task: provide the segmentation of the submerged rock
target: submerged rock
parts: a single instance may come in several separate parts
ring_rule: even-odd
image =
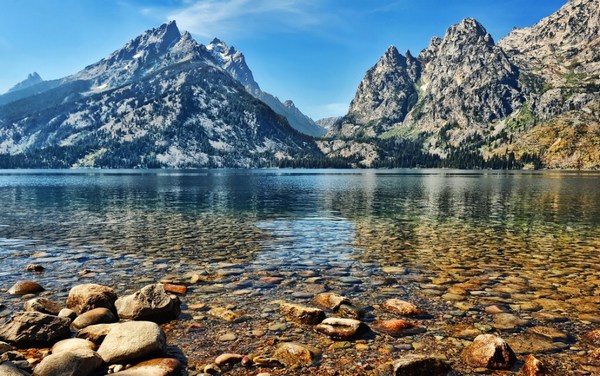
[[[303,324],[311,325],[315,325],[321,322],[326,318],[325,313],[321,309],[303,306],[301,305],[289,303],[284,303],[280,305],[280,311],[288,320]]]
[[[338,295],[334,293],[327,292],[316,295],[313,299],[312,302],[315,306],[332,311],[337,311],[342,304],[352,305],[349,299],[345,297]]]
[[[542,362],[532,355],[528,355],[524,360],[524,364],[519,373],[517,374],[520,376],[544,376],[548,374],[548,370]]]
[[[78,314],[86,312],[95,308],[99,308],[103,307],[115,312],[115,303],[117,296],[113,289],[108,287],[96,284],[81,284],[73,287],[70,291],[67,300],[67,308],[71,309]]]
[[[16,314],[5,324],[0,328],[0,339],[14,344],[18,346],[41,345],[49,345],[70,335],[70,327],[71,320],[67,318],[63,318],[37,312],[22,312]]]
[[[408,302],[398,299],[389,299],[383,303],[382,307],[389,312],[403,316],[417,316],[423,314],[423,310],[418,307],[412,303]]]
[[[418,327],[414,324],[405,320],[399,319],[391,319],[387,320],[377,321],[372,324],[371,327],[374,331],[382,334],[386,334],[393,337],[400,337],[408,335],[413,335],[419,333],[425,332],[426,329],[422,327]]]
[[[319,350],[302,344],[289,342],[281,343],[272,355],[279,362],[287,367],[302,366],[307,366],[312,365],[316,358],[320,354]]]
[[[147,321],[131,321],[112,325],[110,331],[106,336],[99,348],[98,353],[107,364],[111,364],[121,362],[128,362],[149,355],[161,352],[165,349],[166,343],[166,338],[164,333],[156,323]]]
[[[327,318],[320,323],[319,325],[315,326],[315,330],[335,340],[349,340],[356,337],[369,328],[359,320],[338,318]]]
[[[462,357],[467,364],[472,367],[481,367],[493,369],[510,369],[516,360],[516,355],[507,343],[501,338],[497,336],[489,334],[483,334],[476,337],[472,344],[466,347],[462,353]]]
[[[179,299],[175,296],[167,294],[162,284],[155,284],[145,286],[134,294],[122,297],[116,300],[115,304],[120,319],[143,320],[153,321],[159,323],[172,320],[177,318],[181,312]]]
[[[451,367],[441,358],[431,356],[414,354],[408,354],[393,362],[393,375],[398,376],[419,376],[423,375],[432,376],[445,376],[451,371]]]

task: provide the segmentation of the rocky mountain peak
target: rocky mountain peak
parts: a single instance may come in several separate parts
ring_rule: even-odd
[[[223,41],[217,38],[215,38],[205,47],[219,63],[230,75],[241,83],[250,93],[254,95],[254,92],[261,89],[254,79],[253,75],[245,60],[245,56],[240,52],[236,50],[233,46],[229,46]]]
[[[9,89],[8,92],[12,92],[24,89],[30,87],[39,83],[43,81],[42,77],[36,72],[32,72],[34,73],[30,73],[26,79],[18,83]]]

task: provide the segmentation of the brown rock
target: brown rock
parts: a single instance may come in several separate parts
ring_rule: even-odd
[[[280,306],[280,311],[288,320],[303,324],[314,325],[319,323],[325,319],[325,313],[321,309],[309,307],[304,306],[290,303],[282,303]]]
[[[99,324],[95,325],[92,325],[84,328],[77,333],[77,338],[85,339],[95,343],[96,344],[100,344],[115,324]]]
[[[70,290],[67,302],[67,308],[71,309],[78,314],[86,312],[95,308],[106,308],[114,312],[116,312],[114,304],[117,298],[117,296],[113,289],[105,286],[94,284],[83,284],[75,286]]]
[[[167,294],[163,285],[159,284],[148,285],[133,294],[119,298],[115,303],[119,318],[124,319],[153,321],[154,322],[161,323],[175,319],[180,315],[180,301],[176,296]]]
[[[315,330],[335,340],[350,340],[359,335],[368,328],[365,324],[358,320],[338,318],[327,318],[320,323],[319,325],[315,326]]]
[[[561,351],[569,347],[569,345],[561,342],[555,342],[544,337],[528,333],[523,334],[519,334],[511,336],[506,340],[515,353],[520,354],[528,354],[549,353]]]
[[[524,360],[524,364],[522,368],[518,374],[520,376],[543,376],[548,374],[547,368],[545,367],[543,363],[532,355],[527,355]]]
[[[568,334],[555,328],[542,326],[533,327],[526,329],[527,332],[552,341],[557,341],[568,342],[569,338]]]
[[[588,365],[589,364],[595,366],[600,366],[600,348],[598,348],[596,349],[590,353],[586,361]]]
[[[272,276],[268,277],[264,277],[260,278],[260,281],[266,283],[277,284],[281,283],[284,279],[280,277],[275,277]]]
[[[26,271],[31,272],[41,272],[45,270],[45,269],[42,265],[38,264],[34,264],[32,263],[33,264],[28,264],[25,268]]]
[[[85,349],[95,351],[97,347],[95,343],[91,341],[85,339],[75,338],[69,338],[60,341],[56,343],[52,346],[51,352],[54,354],[62,352],[71,352],[76,350]]]
[[[123,371],[115,373],[114,375],[123,376],[173,376],[180,375],[183,366],[179,360],[172,358],[156,358],[139,363],[136,365]]]
[[[423,312],[420,308],[413,304],[399,299],[389,299],[382,304],[382,307],[389,312],[403,316],[415,316],[423,314]]]
[[[374,331],[379,333],[386,334],[393,337],[400,337],[408,335],[413,335],[417,333],[421,333],[425,331],[424,328],[415,326],[415,324],[402,319],[391,319],[389,320],[377,321],[372,324],[371,327]]]
[[[77,329],[82,329],[88,326],[98,324],[113,323],[118,321],[118,320],[111,311],[106,308],[95,308],[80,315],[72,322],[72,326]]]
[[[236,364],[241,362],[245,355],[229,353],[225,353],[220,355],[215,359],[214,363],[218,366],[220,366],[230,364]]]
[[[212,316],[228,322],[236,322],[241,320],[242,319],[242,315],[238,313],[232,311],[225,308],[219,307],[214,307],[210,309],[208,313]]]
[[[309,366],[313,364],[320,353],[319,350],[308,346],[296,343],[287,342],[280,344],[273,354],[273,357],[279,362],[287,367],[302,366]]]
[[[57,375],[64,376],[68,375],[77,376],[87,376],[91,374],[102,365],[103,361],[101,357],[94,351],[87,349],[82,349],[65,352],[61,352],[45,357],[39,365],[35,369],[34,376],[53,376]]]
[[[398,376],[420,376],[424,375],[431,376],[446,376],[451,371],[451,367],[441,358],[433,356],[420,355],[416,354],[408,354],[393,362],[393,375]]]
[[[14,284],[8,291],[9,294],[16,295],[24,295],[38,293],[44,291],[43,287],[37,283],[33,281],[19,281]]]
[[[98,353],[107,364],[111,364],[123,362],[129,362],[133,360],[164,351],[166,344],[166,335],[156,323],[148,321],[129,321],[121,323],[114,324],[98,349]]]
[[[187,291],[187,287],[188,286],[169,283],[163,283],[163,286],[166,292],[168,292],[176,294],[185,294]]]
[[[349,305],[345,304],[341,304],[338,309],[337,311],[337,315],[344,318],[361,319],[364,317],[365,313],[364,309],[359,308]]]
[[[313,299],[312,302],[315,306],[332,311],[337,311],[342,304],[351,305],[351,303],[349,299],[345,297],[338,295],[334,293],[327,292],[316,295]]]
[[[32,311],[44,313],[52,315],[57,315],[61,310],[61,305],[46,298],[40,297],[42,298],[37,298],[31,299],[25,302],[24,307],[24,311]]]
[[[495,369],[510,369],[516,360],[516,355],[503,339],[494,335],[488,334],[483,334],[476,337],[472,344],[466,347],[462,353],[462,357],[468,365],[475,368],[480,367]]]

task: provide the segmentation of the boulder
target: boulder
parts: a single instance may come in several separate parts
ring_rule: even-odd
[[[312,302],[315,306],[332,311],[337,311],[342,304],[352,305],[349,299],[345,297],[336,294],[334,293],[327,292],[316,295],[313,299]]]
[[[294,304],[288,303],[282,303],[280,306],[280,311],[288,320],[296,322],[301,324],[314,325],[319,323],[325,319],[325,313],[321,309]]]
[[[119,321],[110,310],[106,308],[95,308],[80,315],[73,321],[72,326],[77,329],[82,329],[88,326],[98,324],[109,323],[113,323]]]
[[[280,344],[273,354],[273,358],[287,367],[308,366],[312,365],[315,361],[317,356],[320,355],[320,351],[317,349],[297,343],[289,342],[285,342]]]
[[[112,327],[117,324],[95,324],[97,325],[92,325],[84,328],[77,333],[77,338],[84,339],[91,341],[98,345],[103,341],[107,334],[111,331]]]
[[[67,307],[79,314],[86,312],[93,309],[103,307],[115,312],[115,303],[117,296],[113,289],[109,287],[95,284],[84,284],[75,286],[70,290],[67,301]]]
[[[72,310],[67,308],[64,308],[60,310],[58,314],[59,317],[65,317],[70,319],[73,320],[77,317],[77,313]]]
[[[419,376],[423,375],[434,376],[446,376],[451,371],[451,367],[442,359],[437,357],[417,354],[408,354],[393,362],[393,375],[398,376]]]
[[[39,312],[52,315],[58,315],[62,308],[60,304],[52,301],[46,298],[40,297],[42,298],[37,298],[31,299],[25,302],[24,307],[24,311],[32,311]]]
[[[12,351],[13,349],[13,347],[9,344],[5,342],[0,342],[0,355],[1,355],[9,351]]]
[[[95,343],[88,340],[77,338],[71,338],[62,340],[53,345],[51,350],[53,355],[62,352],[70,352],[78,350],[90,350],[95,351],[97,347]]]
[[[497,336],[489,334],[481,334],[475,338],[474,342],[463,350],[462,355],[463,360],[470,366],[475,368],[482,367],[492,369],[510,369],[516,360],[516,355],[507,343],[501,338]]]
[[[89,349],[82,349],[78,350],[61,352],[47,356],[41,362],[35,369],[33,376],[85,376],[90,375],[102,365],[103,361],[99,354]]]
[[[70,319],[58,317],[37,312],[22,312],[16,314],[5,324],[0,327],[0,339],[14,344],[18,346],[40,345],[44,346],[49,345],[70,335]]]
[[[339,340],[349,340],[354,338],[359,335],[367,329],[367,326],[358,320],[353,319],[335,318],[327,318],[318,325],[315,326],[315,330],[326,335],[332,339]]]
[[[417,316],[423,314],[423,311],[418,307],[412,303],[408,302],[398,299],[389,299],[383,303],[382,306],[384,309],[392,313],[403,316]]]
[[[140,290],[133,294],[119,298],[115,303],[118,315],[121,319],[142,320],[153,321],[159,323],[166,322],[177,318],[181,312],[179,299],[175,296],[167,294],[162,284],[152,284],[144,287]]]
[[[114,375],[123,376],[177,376],[181,374],[181,370],[183,366],[179,360],[172,358],[156,358],[139,363],[136,365],[123,371],[115,373]]]
[[[14,284],[8,291],[9,294],[14,295],[24,295],[38,293],[44,291],[44,289],[41,285],[36,282],[32,281],[19,281]]]
[[[9,361],[8,361],[1,364],[0,365],[0,375],[5,376],[29,376],[29,374],[19,369],[16,365]]]
[[[156,323],[148,321],[131,321],[112,325],[111,329],[100,346],[98,352],[104,361],[108,364],[112,364],[122,362],[128,362],[152,354],[161,352],[165,349],[166,343],[166,338],[164,333]]]

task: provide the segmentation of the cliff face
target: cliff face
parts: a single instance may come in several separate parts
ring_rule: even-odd
[[[380,141],[389,139],[408,140],[419,143],[423,152],[445,160],[459,156],[480,159],[479,166],[494,158],[512,158],[515,162],[534,160],[535,166],[574,167],[581,165],[573,155],[554,156],[556,148],[551,148],[547,142],[535,143],[532,135],[547,126],[555,130],[584,122],[586,131],[575,132],[587,140],[582,144],[592,144],[597,134],[600,61],[600,40],[598,36],[600,17],[598,0],[572,0],[558,11],[530,28],[515,30],[497,44],[479,22],[470,18],[450,27],[443,38],[434,37],[429,46],[420,53],[417,59],[399,54],[395,47],[390,47],[383,56],[366,74],[358,89],[347,115],[330,128],[327,141],[319,144],[326,154],[332,155],[331,140],[344,140],[344,150],[359,159],[366,154],[371,157],[362,159],[362,165],[373,165],[395,153],[393,143]],[[575,153],[588,161],[584,165],[589,168],[600,167],[600,162],[588,148]]]

